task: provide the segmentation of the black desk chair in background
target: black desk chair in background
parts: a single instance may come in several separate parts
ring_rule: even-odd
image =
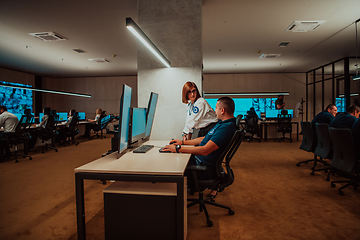
[[[207,226],[212,227],[213,223],[210,219],[206,206],[208,204],[221,208],[228,209],[228,214],[233,215],[234,211],[230,207],[216,203],[212,201],[204,199],[203,193],[205,189],[216,189],[220,192],[224,190],[226,187],[231,185],[234,181],[234,175],[232,170],[230,166],[230,162],[234,154],[235,154],[243,139],[245,134],[242,130],[237,130],[234,135],[232,139],[226,149],[218,159],[216,163],[216,171],[217,175],[216,178],[207,180],[201,180],[197,179],[196,171],[206,171],[206,166],[188,166],[187,169],[190,173],[191,178],[193,181],[193,186],[190,187],[190,192],[199,192],[199,197],[196,199],[187,199],[192,202],[188,204],[188,208],[193,206],[199,204],[199,208],[200,212],[204,211],[206,218],[207,222]],[[223,168],[223,164],[225,165]]]
[[[248,142],[252,141],[254,139],[258,140],[258,142],[261,142],[261,138],[260,140],[259,135],[260,130],[258,120],[259,122],[258,116],[256,115],[247,115],[245,119],[245,127],[246,133],[248,133],[251,135],[249,136],[244,136],[247,138]],[[258,137],[254,137],[255,133],[257,136]]]
[[[300,122],[303,135],[303,137],[302,142],[299,148],[305,151],[315,153],[314,152],[316,148],[316,142],[314,136],[313,130],[310,122],[304,122],[302,121]],[[314,158],[312,159],[307,160],[298,162],[296,166],[300,166],[301,163],[305,163],[306,164],[309,162],[313,162],[317,158],[315,154],[314,154]]]
[[[42,147],[42,153],[43,153],[48,150],[48,148],[54,149],[57,153],[58,151],[58,149],[57,148],[53,146],[54,140],[54,139],[57,135],[56,127],[55,123],[55,119],[54,115],[50,114],[48,119],[45,125],[45,128],[40,130],[39,131],[39,137],[42,141],[44,143],[45,141],[45,145],[46,146]],[[48,140],[52,139],[52,144],[49,146],[47,143]]]
[[[76,141],[75,138],[76,135],[79,134],[79,129],[77,128],[78,118],[78,114],[76,113],[73,114],[75,115],[71,118],[69,126],[65,131],[66,140],[62,143],[65,145],[67,143],[74,143],[76,146],[80,143]]]
[[[340,195],[344,195],[343,189],[349,186],[354,186],[354,190],[356,191],[358,186],[360,186],[359,171],[360,173],[360,160],[356,156],[356,151],[355,147],[350,130],[351,129],[346,129],[334,128],[330,127],[330,137],[333,144],[334,151],[331,163],[331,172],[334,172],[349,179],[350,180],[336,181],[331,181],[331,187],[336,187],[335,183],[348,183],[341,187],[340,187],[338,191]]]
[[[276,132],[281,132],[283,136],[280,138],[278,138],[279,142],[282,140],[289,140],[290,144],[292,141],[292,135],[291,137],[292,130],[291,115],[287,114],[278,114],[277,123],[277,127]],[[285,137],[285,133],[286,135],[288,132],[290,136],[289,138]]]
[[[325,171],[330,170],[330,167],[323,168],[319,169],[316,169],[317,163],[320,162],[325,165],[329,165],[327,161],[324,159],[328,159],[331,160],[333,152],[331,138],[330,140],[329,129],[328,124],[324,123],[316,123],[317,144],[317,146],[314,152],[315,155],[317,156],[314,160],[314,162],[311,174],[313,176],[315,171]],[[329,177],[329,175],[327,179],[328,181]],[[317,158],[318,156],[320,159]]]
[[[103,118],[107,116],[106,115],[105,112],[107,111],[102,111],[102,113],[99,118],[95,124],[91,124],[90,127],[96,134],[92,136],[89,137],[89,139],[93,139],[94,137],[99,138],[99,136],[102,140],[103,136],[104,138],[107,138],[104,136],[103,135],[103,130],[104,128],[101,123]],[[99,134],[100,131],[100,135]]]
[[[23,158],[29,157],[29,160],[32,160],[32,157],[28,155],[26,150],[27,148],[27,143],[30,139],[30,135],[29,134],[26,130],[26,128],[30,125],[29,116],[25,115],[23,115],[17,125],[15,129],[15,132],[12,132],[6,133],[7,144],[8,143],[10,147],[14,147],[15,151],[15,160],[16,164],[18,161],[17,159],[18,155],[23,156]],[[22,154],[18,153],[18,145],[23,143],[24,145],[24,154]]]

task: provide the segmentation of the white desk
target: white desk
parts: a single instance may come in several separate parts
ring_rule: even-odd
[[[165,182],[176,183],[177,187],[176,207],[177,217],[177,239],[184,239],[184,182],[184,172],[191,154],[163,153],[159,153],[158,148],[166,145],[169,141],[149,141],[145,144],[151,144],[156,146],[145,154],[129,152],[119,158],[116,152],[82,166],[75,169],[76,193],[77,222],[78,230],[78,239],[86,239],[85,222],[84,191],[84,179],[103,180],[132,181],[147,182]]]

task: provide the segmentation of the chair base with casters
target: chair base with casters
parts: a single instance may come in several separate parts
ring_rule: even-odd
[[[209,204],[218,207],[223,208],[228,210],[228,214],[230,215],[234,215],[235,212],[229,207],[221,204],[219,204],[213,201],[204,199],[203,195],[204,195],[203,191],[202,191],[200,192],[199,193],[199,198],[197,199],[189,199],[187,200],[192,202],[187,205],[188,209],[189,208],[198,204],[199,204],[199,210],[200,212],[204,211],[206,218],[208,227],[212,227],[213,226],[213,222],[210,219],[206,206],[206,204]]]
[[[342,190],[350,186],[353,186],[355,191],[357,191],[357,187],[360,187],[360,183],[359,176],[360,175],[356,174],[352,176],[351,176],[349,180],[343,180],[335,181],[331,181],[331,187],[335,188],[336,186],[335,182],[336,183],[346,183],[346,184],[338,189],[339,196],[340,195],[344,195],[344,192]]]
[[[46,142],[45,143],[45,144],[42,148],[41,146],[42,152],[43,153],[45,153],[45,151],[48,151],[48,148],[55,150],[55,152],[58,152],[58,149],[55,147],[48,144],[47,143],[46,141],[48,140],[42,140],[42,143]]]
[[[71,144],[75,144],[76,146],[80,143],[75,140],[75,136],[79,133],[79,130],[77,129],[74,131],[69,131],[65,132],[66,140],[62,142],[62,145]]]
[[[24,158],[29,157],[29,160],[32,160],[32,157],[30,155],[24,154],[20,154],[17,149],[17,145],[14,146],[15,152],[14,151],[15,159],[15,163],[16,163],[20,162],[18,160],[18,155],[22,156]]]

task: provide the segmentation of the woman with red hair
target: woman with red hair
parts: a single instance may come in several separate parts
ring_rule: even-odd
[[[186,123],[183,132],[183,140],[189,140],[194,132],[194,129],[199,129],[198,138],[206,135],[208,131],[212,129],[216,124],[218,120],[214,111],[207,102],[204,98],[202,98],[195,83],[193,82],[186,82],[183,87],[182,94],[182,102],[188,105],[187,112]]]

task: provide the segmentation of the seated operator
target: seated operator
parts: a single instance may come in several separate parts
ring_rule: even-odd
[[[360,108],[357,106],[355,105],[351,105],[347,108],[347,112],[341,114],[337,116],[330,122],[329,127],[340,128],[346,128],[351,129],[353,124],[354,124],[359,116],[360,112]]]
[[[235,108],[234,101],[228,97],[222,97],[218,99],[216,106],[215,113],[220,121],[209,131],[205,137],[201,137],[189,140],[172,140],[170,145],[165,146],[163,150],[168,151],[182,153],[191,153],[192,155],[189,161],[190,165],[206,166],[208,170],[198,172],[197,175],[199,179],[210,179],[216,177],[216,161],[226,148],[237,129],[236,124],[236,120],[233,115]],[[209,194],[213,197],[217,195],[217,191],[214,190]],[[182,146],[184,145],[200,145],[198,146]],[[189,178],[189,184],[191,181]]]

